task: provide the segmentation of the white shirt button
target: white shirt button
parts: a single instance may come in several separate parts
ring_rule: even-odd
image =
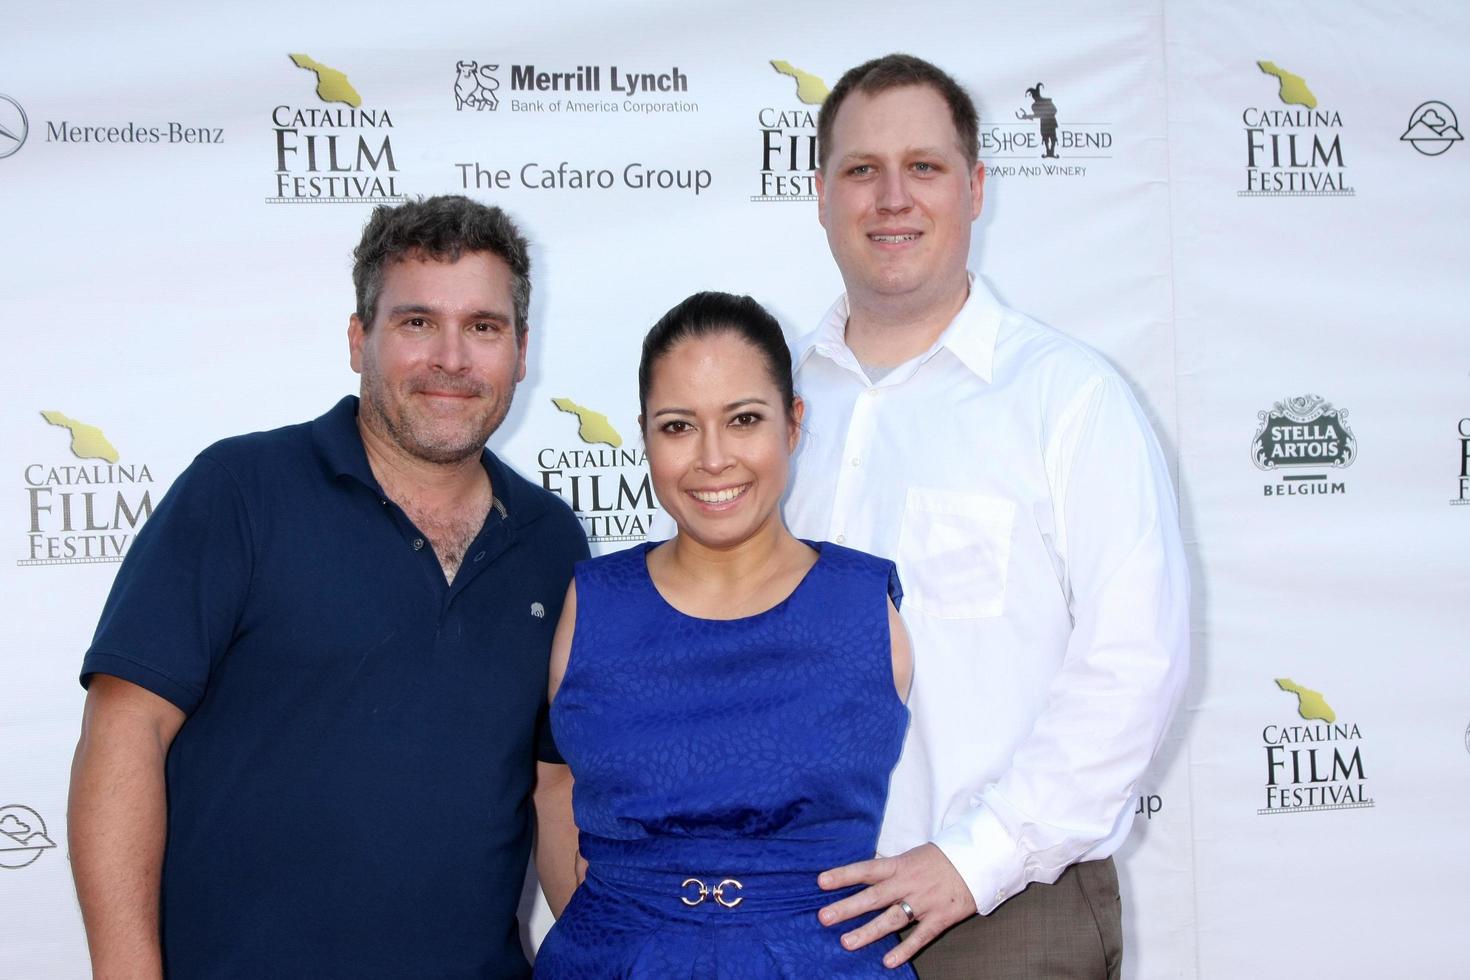
[[[861,465],[861,459],[858,457],[854,457],[850,460],[852,467],[857,467]]]
[[[836,536],[835,541],[836,543],[841,544],[845,543],[845,535],[840,533]]]

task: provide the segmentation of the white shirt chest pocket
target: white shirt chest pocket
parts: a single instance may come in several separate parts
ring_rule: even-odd
[[[1010,549],[1016,504],[1012,500],[978,493],[919,487],[908,488],[897,551],[906,602],[929,615],[950,619],[994,617],[1004,613]]]

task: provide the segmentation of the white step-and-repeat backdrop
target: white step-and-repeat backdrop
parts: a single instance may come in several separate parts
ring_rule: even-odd
[[[637,343],[659,313],[695,289],[752,292],[796,335],[807,330],[841,288],[811,199],[816,110],[823,90],[849,66],[892,49],[914,52],[951,70],[978,96],[989,181],[972,264],[1006,301],[1102,349],[1134,385],[1175,464],[1195,585],[1193,679],[1171,739],[1138,793],[1136,827],[1122,857],[1130,977],[1470,977],[1465,814],[1470,808],[1470,334],[1466,320],[1470,156],[1455,112],[1470,111],[1470,7],[1449,3],[1114,0],[1061,4],[641,3],[251,6],[242,14],[202,4],[36,4],[7,11],[0,75],[0,298],[8,366],[0,403],[0,977],[85,977],[88,959],[66,858],[66,785],[83,696],[75,673],[121,555],[191,456],[216,438],[313,418],[357,384],[347,365],[350,251],[374,202],[451,191],[507,207],[536,243],[531,368],[495,448],[577,509],[600,552],[641,539],[654,508],[635,422]],[[559,398],[607,415],[622,444],[586,443]],[[541,906],[529,913],[529,943],[548,925]]]

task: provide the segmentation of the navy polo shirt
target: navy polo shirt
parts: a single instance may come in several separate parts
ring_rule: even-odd
[[[487,450],[482,458],[498,502],[449,585],[426,538],[380,488],[368,464],[356,425],[357,398],[347,397],[315,422],[225,440],[205,450],[177,480],[137,538],[117,576],[83,667],[83,684],[94,672],[118,676],[166,698],[188,714],[167,758],[168,832],[163,878],[163,945],[172,977],[521,977],[530,973],[519,943],[516,912],[528,857],[534,760],[560,761],[544,731],[549,646],[575,562],[589,553],[580,523],[560,499],[515,474]]]

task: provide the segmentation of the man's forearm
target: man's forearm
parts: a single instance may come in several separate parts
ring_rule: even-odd
[[[167,747],[160,732],[141,718],[125,713],[98,713],[90,703],[73,765],[68,817],[71,860],[96,980],[162,978],[162,958],[159,939],[160,881],[166,831],[166,806],[164,768]]]

